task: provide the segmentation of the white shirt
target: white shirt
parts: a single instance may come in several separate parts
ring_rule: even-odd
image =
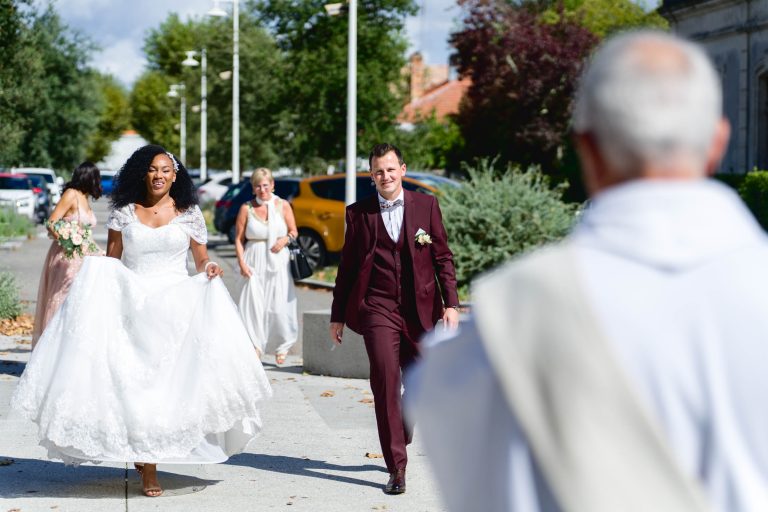
[[[718,183],[703,181],[665,182],[638,181],[613,188],[597,197],[572,235],[585,288],[603,331],[616,351],[617,358],[657,422],[682,468],[700,482],[715,512],[768,511],[768,317],[768,239],[735,194]],[[449,510],[560,512],[541,474],[512,411],[507,406],[473,322],[469,321],[452,337],[442,340],[433,334],[425,359],[407,379],[409,393],[406,407],[425,434],[423,439]]]
[[[388,207],[388,208],[381,207],[381,203],[390,203],[390,202],[377,193],[383,222],[390,237],[394,242],[398,241],[403,222],[404,208],[404,191],[402,188],[399,194],[392,202],[400,200],[400,204]]]

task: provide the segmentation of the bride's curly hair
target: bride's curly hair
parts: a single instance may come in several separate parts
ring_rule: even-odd
[[[170,154],[162,146],[150,144],[142,147],[137,150],[130,156],[117,175],[111,197],[110,206],[114,209],[118,209],[132,203],[142,203],[146,198],[147,193],[145,179],[153,159],[159,154]],[[171,185],[170,196],[174,199],[176,211],[183,211],[198,203],[192,179],[184,166],[175,155],[171,157],[178,166],[176,173],[176,181]]]

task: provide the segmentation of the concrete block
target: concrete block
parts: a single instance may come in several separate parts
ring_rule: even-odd
[[[305,371],[313,374],[349,378],[369,379],[369,361],[362,336],[357,334],[345,327],[343,337],[343,343],[339,346],[335,346],[329,339],[330,310],[306,311],[303,316],[303,364]]]

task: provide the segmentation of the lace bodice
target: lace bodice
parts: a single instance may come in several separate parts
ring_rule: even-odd
[[[207,243],[207,232],[204,219],[198,206],[193,206],[183,212],[166,225],[157,228],[153,228],[141,223],[135,213],[135,206],[130,204],[122,208],[111,211],[106,228],[122,232],[123,251],[122,260],[125,266],[141,274],[160,274],[169,272],[187,274],[186,266],[187,254],[191,238],[202,244]]]

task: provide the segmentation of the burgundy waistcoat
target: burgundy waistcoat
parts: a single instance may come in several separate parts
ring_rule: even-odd
[[[415,298],[413,270],[413,266],[409,249],[409,244],[404,243],[405,223],[404,222],[397,242],[392,241],[380,214],[378,219],[379,225],[373,259],[371,274],[366,295],[366,300],[369,304],[382,306],[388,311],[394,311],[399,305],[401,312],[408,314],[415,313],[415,306],[413,302]]]

